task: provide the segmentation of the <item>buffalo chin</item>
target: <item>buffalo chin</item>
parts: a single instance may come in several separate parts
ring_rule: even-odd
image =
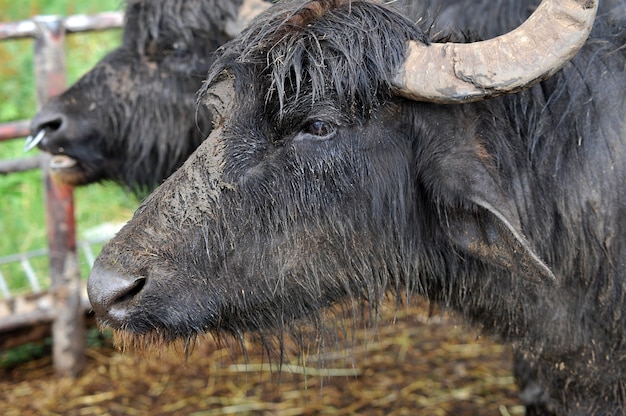
[[[79,186],[94,182],[95,175],[90,174],[80,162],[79,160],[70,157],[66,155],[52,155],[48,166],[50,174],[54,180],[72,186]]]
[[[115,347],[123,351],[129,350],[143,354],[156,353],[161,353],[167,348],[172,348],[177,351],[182,351],[186,357],[192,352],[199,335],[195,334],[184,337],[178,337],[174,338],[160,331],[156,330],[141,334],[119,329],[113,330],[113,340]],[[101,326],[101,330],[108,328]]]

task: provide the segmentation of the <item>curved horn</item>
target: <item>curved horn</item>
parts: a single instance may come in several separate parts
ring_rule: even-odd
[[[536,10],[521,26],[510,32],[489,40],[472,43],[446,43],[426,45],[415,41],[409,42],[407,60],[394,79],[398,94],[414,100],[441,103],[460,103],[476,101],[521,90],[554,74],[568,62],[582,46],[590,33],[598,6],[598,0],[543,0]]]

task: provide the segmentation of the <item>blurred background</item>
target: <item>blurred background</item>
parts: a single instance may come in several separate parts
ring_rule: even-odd
[[[0,175],[0,257],[44,248],[47,244],[41,170]],[[33,69],[33,39],[18,39],[0,42],[0,123],[31,118],[37,111]],[[88,231],[104,224],[126,221],[138,204],[137,199],[114,184],[101,184],[75,189],[77,232],[79,240]],[[27,20],[36,15],[53,14],[64,16],[95,13],[103,11],[122,11],[124,5],[121,0],[35,0],[22,2],[0,0],[0,18],[4,22]],[[82,33],[67,36],[66,58],[68,86],[86,72],[109,51],[120,43],[121,30]],[[11,293],[18,293],[27,288],[18,264],[0,264],[0,272],[6,276]],[[26,157],[23,151],[24,139],[0,142],[0,160]],[[33,259],[33,266],[38,276],[44,276],[48,260],[44,257]],[[88,268],[83,258],[81,272],[86,275]],[[27,155],[35,154],[36,149]]]

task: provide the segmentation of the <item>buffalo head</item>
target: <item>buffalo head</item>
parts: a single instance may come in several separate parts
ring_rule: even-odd
[[[27,142],[26,150],[36,146],[52,154],[50,168],[52,174],[62,181],[72,185],[80,185],[103,180],[114,180],[137,192],[153,189],[182,164],[210,132],[210,114],[205,107],[197,107],[197,91],[206,77],[215,49],[233,37],[254,16],[270,4],[260,0],[230,1],[132,0],[127,2],[122,45],[110,53],[65,92],[46,103],[33,119],[31,125],[32,135]]]
[[[491,170],[496,168],[483,142],[461,138],[475,133],[475,123],[459,120],[459,108],[405,101],[403,97],[440,102],[472,101],[492,95],[516,91],[556,71],[584,41],[596,11],[574,1],[542,4],[528,24],[502,37],[479,44],[432,44],[414,24],[373,2],[315,1],[286,2],[273,8],[240,38],[221,49],[203,93],[213,118],[213,133],[177,173],[144,202],[131,222],[103,249],[88,283],[94,309],[104,324],[140,334],[157,330],[166,340],[210,330],[237,331],[266,328],[308,314],[345,297],[379,301],[388,288],[401,288],[432,272],[443,272],[442,257],[451,247],[460,258],[505,270],[532,281],[552,281],[555,277],[524,236],[517,211]],[[512,43],[549,44],[551,58],[534,57],[529,49]],[[478,58],[495,54],[500,61],[491,73],[477,64]],[[554,7],[569,18],[565,24],[548,21]],[[534,68],[528,76],[515,65],[523,56]],[[444,80],[423,78],[434,72]],[[461,63],[474,59],[468,70]]]

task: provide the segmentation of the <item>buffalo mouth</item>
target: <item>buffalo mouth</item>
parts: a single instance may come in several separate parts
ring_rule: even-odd
[[[86,168],[81,163],[79,160],[64,154],[51,154],[48,166],[50,174],[53,178],[71,186],[76,186],[88,184],[92,181]]]
[[[36,135],[27,137],[23,151],[28,151],[35,147],[38,147],[49,155],[48,165],[47,167],[52,177],[61,182],[73,186],[84,185],[93,182],[96,175],[89,172],[91,171],[81,160],[61,151],[57,152],[53,152],[45,148],[44,143],[44,139],[46,135],[46,130],[42,129]]]
[[[58,154],[60,155],[52,155],[49,165],[50,170],[55,172],[59,171],[60,172],[62,171],[73,170],[78,167],[78,161],[70,156],[66,155]]]

